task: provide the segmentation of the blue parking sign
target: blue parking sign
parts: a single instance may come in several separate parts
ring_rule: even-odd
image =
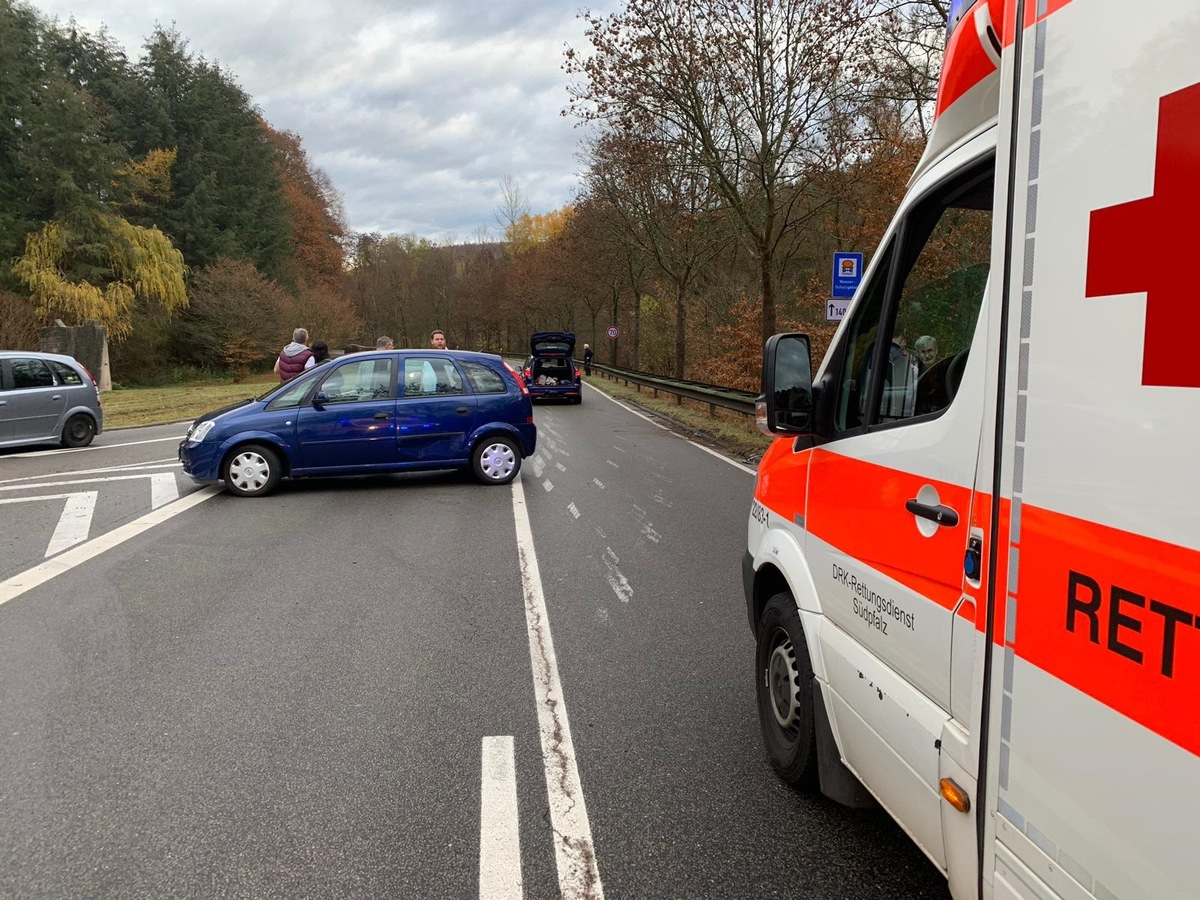
[[[853,296],[861,281],[863,265],[863,254],[855,252],[834,252],[833,259],[832,295],[835,298],[849,298]]]

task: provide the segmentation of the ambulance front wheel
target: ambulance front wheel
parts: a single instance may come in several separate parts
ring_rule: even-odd
[[[773,596],[767,604],[758,625],[756,654],[757,698],[761,731],[769,760],[782,779],[795,786],[813,790],[817,786],[818,776],[813,691],[813,672],[796,603],[790,593],[782,592]]]

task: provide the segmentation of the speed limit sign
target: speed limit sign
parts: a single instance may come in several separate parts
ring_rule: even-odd
[[[609,326],[606,331],[608,339],[614,340],[618,338],[619,332],[617,326]]]

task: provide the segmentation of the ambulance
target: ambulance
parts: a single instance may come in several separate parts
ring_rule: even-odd
[[[945,60],[928,147],[822,362],[814,369],[805,335],[777,334],[765,344],[758,424],[775,438],[759,467],[742,570],[748,613],[756,641],[757,703],[767,755],[783,779],[853,806],[882,805],[946,877],[953,898],[1145,900],[1200,899],[1200,265],[1200,3],[1195,0],[982,0],[952,4]]]

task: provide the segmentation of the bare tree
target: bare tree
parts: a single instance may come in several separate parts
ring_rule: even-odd
[[[700,149],[698,160],[759,267],[763,338],[774,332],[776,323],[776,289],[782,261],[776,256],[781,243],[813,210],[796,205],[810,172],[821,167],[824,150],[822,126],[831,106],[857,77],[849,62],[865,55],[861,46],[874,5],[868,0],[717,0],[627,0],[624,11],[607,16],[583,13],[594,52],[585,55],[568,48],[565,70],[581,80],[572,83],[567,113],[632,134],[665,134],[653,124],[662,120],[673,126],[675,138]]]

